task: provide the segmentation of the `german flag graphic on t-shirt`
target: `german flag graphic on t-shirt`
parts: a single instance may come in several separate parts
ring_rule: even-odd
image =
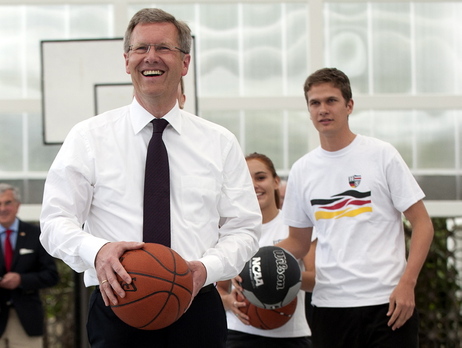
[[[337,219],[345,217],[353,217],[368,212],[372,212],[371,199],[371,192],[361,192],[354,190],[349,190],[342,193],[331,196],[333,198],[327,199],[315,199],[311,200],[311,205],[316,209],[315,216],[315,220],[328,219]]]

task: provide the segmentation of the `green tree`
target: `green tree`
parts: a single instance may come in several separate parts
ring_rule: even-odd
[[[448,222],[452,221],[445,218],[432,218],[435,234],[427,259],[419,277],[416,288],[416,305],[419,311],[420,321],[420,348],[460,348],[462,339],[462,325],[461,306],[462,302],[461,281],[457,268],[454,247],[457,243],[456,231],[448,229]],[[411,234],[409,226],[406,222],[406,233],[408,240]]]

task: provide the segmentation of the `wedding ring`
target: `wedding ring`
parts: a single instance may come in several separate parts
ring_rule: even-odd
[[[233,303],[234,308],[235,307],[237,307],[237,302],[235,300]]]
[[[106,279],[102,281],[101,280],[101,285],[103,285],[105,283],[109,281]]]

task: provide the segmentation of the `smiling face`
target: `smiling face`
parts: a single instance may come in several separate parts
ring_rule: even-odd
[[[340,90],[329,83],[321,83],[312,86],[307,93],[307,101],[311,119],[313,124],[320,134],[321,142],[325,139],[332,138],[339,140],[343,138],[351,138],[351,133],[348,122],[348,118],[353,110],[353,99],[346,102]]]
[[[0,223],[3,227],[8,228],[12,225],[15,220],[20,204],[15,198],[12,190],[7,190],[0,194]]]
[[[136,97],[139,103],[145,108],[156,116],[160,117],[159,112],[164,113],[168,112],[176,102],[177,92],[181,77],[187,74],[190,60],[190,55],[181,52],[174,48],[179,46],[178,39],[178,32],[175,26],[171,23],[165,22],[159,23],[143,23],[136,25],[131,35],[130,45],[134,47],[138,47],[143,44],[151,46],[147,53],[136,53],[133,49],[124,54],[125,60],[126,72],[131,75]],[[164,50],[160,48],[165,46],[173,49],[171,50]],[[161,106],[161,110],[152,110],[154,104],[157,109]]]
[[[264,163],[259,160],[255,159],[248,159],[247,163],[253,182],[258,201],[263,214],[267,210],[271,210],[278,209],[276,204],[275,193],[279,186],[279,177],[273,177],[272,173]]]

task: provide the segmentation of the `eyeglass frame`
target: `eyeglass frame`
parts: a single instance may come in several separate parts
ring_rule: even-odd
[[[166,44],[136,44],[128,46],[130,52],[131,51],[137,54],[148,54],[150,51],[152,45],[154,47],[156,52],[159,53],[159,52],[157,48],[159,47],[163,47],[168,49],[168,52],[164,52],[167,53],[174,52],[174,50],[176,50],[184,54],[189,54],[189,53],[182,49],[176,46],[170,46]],[[132,47],[137,46],[134,48],[140,48],[144,46],[148,47],[146,51],[147,52],[139,53],[141,52],[136,52]]]

